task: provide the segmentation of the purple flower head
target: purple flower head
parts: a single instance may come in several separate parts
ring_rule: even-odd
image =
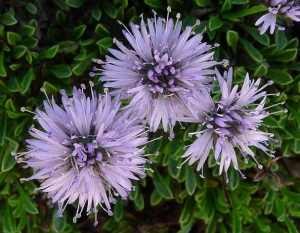
[[[273,34],[275,30],[276,26],[277,26],[279,30],[285,30],[285,28],[276,24],[276,20],[277,16],[281,17],[282,18],[290,23],[293,21],[299,22],[300,20],[300,7],[297,2],[298,1],[290,0],[267,0],[269,1],[265,1],[266,5],[268,8],[269,13],[266,14],[262,16],[256,21],[255,26],[262,25],[259,29],[260,30],[260,34],[264,34],[268,29],[270,26],[270,33]]]
[[[264,86],[259,89],[260,79],[253,81],[249,81],[249,75],[247,74],[241,90],[239,92],[236,84],[232,89],[232,75],[233,71],[231,67],[228,73],[224,74],[223,78],[217,70],[217,79],[219,83],[222,96],[219,101],[214,102],[206,88],[204,88],[200,91],[193,91],[193,93],[188,99],[189,102],[188,107],[189,111],[184,118],[178,118],[177,121],[184,121],[200,123],[201,126],[199,131],[189,134],[198,136],[195,142],[191,144],[183,156],[190,166],[199,159],[197,171],[202,170],[203,177],[203,166],[212,148],[214,152],[214,157],[219,167],[220,175],[224,170],[226,174],[230,164],[244,176],[239,169],[235,147],[241,151],[246,163],[248,162],[247,156],[250,155],[257,164],[259,168],[263,167],[255,160],[253,151],[249,147],[254,146],[262,150],[267,154],[273,158],[273,153],[264,145],[268,145],[267,141],[273,137],[273,134],[263,132],[258,129],[261,124],[263,119],[270,114],[266,111],[267,107],[264,107],[266,100],[266,92],[261,90],[274,82],[270,81]],[[254,105],[254,102],[262,97],[262,99],[259,104]]]
[[[54,98],[44,102],[45,111],[37,109],[35,117],[44,131],[31,127],[29,132],[35,138],[26,140],[30,151],[16,155],[18,162],[25,162],[30,167],[38,171],[27,180],[44,180],[38,189],[46,192],[53,202],[57,202],[59,207],[57,216],[61,216],[66,206],[78,200],[77,212],[73,220],[75,222],[80,217],[85,205],[88,213],[95,211],[95,226],[97,222],[97,206],[100,205],[108,214],[112,216],[111,203],[115,203],[115,196],[121,196],[124,200],[134,188],[130,179],[137,180],[141,177],[145,177],[145,171],[144,164],[148,161],[141,156],[144,152],[143,147],[147,142],[147,136],[144,130],[144,126],[137,125],[136,118],[131,116],[127,110],[119,112],[120,102],[112,101],[108,94],[97,96],[95,92],[91,91],[91,97],[87,97],[83,92],[84,84],[81,89],[73,88],[73,97],[69,98],[64,91],[61,92],[63,108],[56,104]],[[26,161],[22,161],[25,156]]]
[[[118,46],[119,50],[113,49],[108,49],[113,56],[106,56],[106,62],[95,59],[98,64],[103,64],[102,69],[102,75],[99,79],[105,82],[105,87],[109,87],[117,89],[111,94],[120,95],[122,99],[131,99],[129,107],[147,121],[150,126],[150,130],[155,132],[159,126],[161,121],[165,132],[175,123],[170,119],[174,115],[180,115],[184,107],[186,101],[185,96],[189,91],[190,87],[198,89],[201,83],[208,83],[213,80],[207,76],[216,73],[212,67],[219,63],[212,60],[214,52],[206,52],[212,48],[206,43],[202,42],[202,34],[194,35],[193,27],[188,27],[182,32],[182,23],[179,19],[181,14],[177,14],[177,19],[175,22],[168,16],[172,9],[168,6],[168,12],[167,19],[157,18],[154,11],[154,19],[148,19],[146,23],[142,17],[140,27],[131,23],[131,31],[123,25],[125,29],[123,32],[126,38],[131,45],[131,49],[126,48],[120,41],[114,38],[114,43]],[[198,19],[195,26],[201,24]]]

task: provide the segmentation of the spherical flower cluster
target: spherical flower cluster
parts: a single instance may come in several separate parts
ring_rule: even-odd
[[[100,205],[108,214],[112,216],[111,204],[116,202],[114,196],[121,196],[124,200],[134,188],[130,179],[136,180],[145,177],[145,171],[144,164],[148,161],[142,157],[144,152],[143,147],[147,142],[147,135],[143,126],[137,124],[136,118],[131,116],[128,112],[119,112],[120,102],[112,101],[108,94],[97,96],[95,92],[91,91],[91,97],[87,97],[83,92],[85,88],[83,84],[81,89],[73,88],[73,97],[69,99],[64,91],[61,91],[63,108],[57,105],[54,99],[43,102],[45,111],[37,109],[35,117],[44,130],[42,131],[32,126],[29,132],[35,139],[27,140],[29,151],[24,153],[15,154],[17,161],[26,163],[30,167],[38,171],[27,180],[44,180],[38,190],[46,192],[53,202],[57,202],[59,206],[57,217],[61,216],[66,206],[78,200],[78,206],[76,215],[73,219],[74,223],[80,216],[86,204],[88,213],[95,211],[95,226],[97,222],[97,206]]]
[[[300,5],[297,4],[297,1],[292,0],[267,0],[269,1],[265,1],[268,7],[268,11],[270,12],[262,16],[256,21],[255,25],[257,26],[262,24],[262,26],[258,29],[260,30],[260,34],[264,34],[268,29],[270,26],[270,33],[273,34],[276,26],[277,26],[279,30],[284,30],[285,28],[281,26],[276,25],[276,20],[277,16],[279,16],[290,23],[294,21],[300,22]]]
[[[105,87],[115,88],[116,90],[110,93],[118,95],[123,99],[131,99],[129,106],[132,110],[142,118],[145,118],[150,127],[150,131],[155,132],[161,123],[165,132],[171,129],[171,138],[173,137],[172,132],[172,128],[174,124],[170,119],[173,115],[178,116],[182,115],[183,110],[187,101],[185,97],[191,87],[198,89],[201,83],[208,83],[213,80],[207,76],[215,73],[214,69],[210,69],[218,63],[212,60],[214,52],[207,52],[212,46],[202,42],[202,34],[193,35],[193,27],[187,27],[181,34],[182,24],[179,20],[180,16],[178,13],[176,23],[168,16],[172,8],[168,7],[168,15],[166,20],[161,18],[156,18],[156,14],[154,11],[154,20],[147,19],[147,26],[142,18],[140,27],[131,23],[131,32],[123,25],[125,29],[123,33],[133,49],[129,49],[116,39],[114,39],[114,43],[118,46],[119,50],[113,49],[108,49],[113,56],[107,56],[105,62],[97,59],[94,60],[99,64],[103,64],[102,69],[93,68],[102,71],[100,79],[105,83]],[[200,21],[197,21],[195,26],[199,25]],[[94,76],[95,72],[90,74]]]
[[[230,68],[228,74],[226,73],[223,78],[218,71],[217,76],[222,96],[220,100],[216,102],[212,100],[210,93],[204,86],[201,91],[192,91],[191,96],[187,98],[189,102],[188,107],[189,111],[184,118],[176,118],[180,121],[197,122],[201,126],[199,131],[188,134],[191,136],[195,134],[198,137],[194,143],[189,146],[183,156],[190,165],[199,160],[197,171],[202,170],[203,177],[203,166],[208,156],[211,149],[213,149],[216,162],[220,165],[219,170],[220,175],[224,170],[226,174],[230,164],[232,163],[235,169],[239,171],[236,152],[233,147],[237,147],[241,151],[246,163],[248,162],[247,156],[250,155],[255,162],[254,154],[250,147],[253,146],[262,150],[273,158],[272,152],[264,145],[268,145],[267,141],[273,137],[273,134],[262,132],[258,128],[262,123],[263,118],[269,115],[269,113],[264,106],[266,101],[266,92],[261,90],[274,82],[270,81],[264,86],[259,89],[260,79],[251,82],[247,73],[242,89],[238,92],[238,84],[232,88],[232,68]],[[260,104],[255,105],[252,103],[261,98]],[[262,166],[257,163],[260,169]]]

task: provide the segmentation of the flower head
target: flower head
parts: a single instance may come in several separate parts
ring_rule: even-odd
[[[226,175],[230,164],[232,163],[235,169],[239,171],[236,153],[234,147],[238,148],[241,151],[246,163],[248,162],[247,156],[250,155],[260,168],[263,167],[255,160],[253,151],[249,147],[254,146],[262,150],[273,158],[272,152],[265,146],[274,134],[262,132],[258,129],[263,119],[270,114],[266,111],[267,107],[264,107],[266,100],[266,92],[262,90],[268,85],[272,84],[271,80],[264,86],[259,88],[260,78],[255,81],[250,81],[247,73],[242,89],[238,92],[238,84],[232,88],[232,68],[230,68],[228,73],[222,77],[218,71],[217,76],[222,96],[220,100],[216,102],[213,101],[209,93],[205,87],[200,91],[193,91],[193,93],[188,99],[189,102],[188,107],[189,111],[185,118],[176,120],[200,123],[201,127],[198,132],[190,133],[190,137],[195,134],[198,137],[194,143],[189,146],[183,157],[187,157],[188,164],[190,165],[199,160],[197,171],[202,169],[211,149],[213,149],[216,162],[219,164],[219,173],[225,170]],[[261,98],[263,99],[256,106],[252,103]]]
[[[122,99],[131,99],[129,106],[143,118],[145,118],[150,126],[150,131],[156,131],[161,121],[165,132],[172,123],[170,117],[174,115],[180,115],[186,101],[185,96],[191,87],[198,89],[200,83],[208,83],[213,80],[206,75],[216,74],[214,70],[210,68],[219,63],[212,61],[214,52],[207,52],[212,46],[202,42],[202,34],[193,35],[193,27],[187,27],[181,34],[182,24],[179,20],[180,16],[178,13],[176,23],[168,16],[172,8],[168,7],[168,12],[167,19],[157,18],[154,11],[154,19],[148,19],[146,24],[142,18],[140,27],[131,23],[131,32],[123,25],[125,29],[123,33],[133,49],[128,49],[118,40],[114,39],[114,43],[118,46],[119,50],[108,49],[113,56],[106,56],[106,62],[95,59],[96,63],[103,64],[102,76],[99,79],[105,82],[105,86],[118,89],[112,93],[116,95],[120,95]],[[199,25],[200,21],[197,21],[195,26]],[[92,76],[96,74],[91,73]]]
[[[300,7],[297,3],[297,1],[291,0],[293,1],[285,0],[269,0],[265,2],[268,8],[269,13],[266,14],[262,16],[256,21],[255,25],[257,26],[262,24],[262,26],[258,29],[260,30],[260,34],[264,34],[268,29],[270,26],[270,33],[273,34],[275,30],[275,27],[277,26],[279,30],[285,30],[285,28],[281,26],[276,25],[276,19],[278,15],[279,16],[284,19],[288,21],[290,24],[293,20],[299,22],[300,20]]]
[[[134,188],[130,179],[138,180],[138,177],[145,177],[145,170],[144,165],[147,160],[140,156],[144,153],[142,146],[148,141],[143,126],[137,125],[136,119],[131,117],[127,112],[119,112],[120,103],[112,100],[108,94],[97,96],[95,92],[91,91],[91,98],[83,94],[84,84],[81,89],[73,88],[73,97],[69,99],[64,91],[61,92],[63,108],[57,105],[54,99],[43,102],[45,111],[37,109],[35,117],[44,130],[42,131],[32,126],[29,132],[35,139],[27,140],[29,151],[24,153],[15,154],[18,162],[26,162],[28,166],[38,171],[27,180],[44,179],[38,190],[45,192],[52,198],[52,203],[57,202],[59,207],[57,217],[61,216],[65,206],[78,200],[78,206],[76,215],[73,219],[74,223],[80,217],[85,205],[87,205],[87,212],[95,211],[95,226],[97,222],[97,206],[100,205],[108,214],[112,216],[111,203],[115,203],[115,196],[121,196],[124,200]]]

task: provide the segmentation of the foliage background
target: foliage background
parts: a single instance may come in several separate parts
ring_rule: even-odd
[[[276,31],[274,35],[259,35],[258,29],[254,26],[255,22],[268,9],[257,0],[123,0],[22,0],[0,1],[0,175],[0,228],[4,232],[197,232],[300,232],[300,170],[299,154],[300,150],[300,113],[299,109],[300,87],[299,35],[300,23],[296,23],[284,31]],[[160,152],[158,156],[153,158],[154,163],[149,165],[155,172],[149,172],[147,178],[135,183],[136,191],[131,193],[128,201],[118,200],[114,208],[114,217],[109,217],[103,210],[98,213],[99,226],[93,227],[93,216],[82,216],[75,225],[72,218],[77,209],[73,206],[68,206],[62,218],[56,218],[56,205],[41,192],[33,192],[39,186],[38,182],[21,182],[20,178],[28,178],[33,171],[16,162],[11,152],[26,151],[25,140],[29,137],[28,130],[35,121],[32,114],[20,112],[20,108],[24,106],[30,110],[40,107],[45,97],[39,88],[44,87],[49,95],[53,95],[58,102],[60,98],[59,89],[65,89],[70,95],[73,87],[90,81],[89,72],[93,70],[92,58],[104,58],[108,48],[114,46],[111,40],[115,37],[127,44],[118,20],[128,26],[129,22],[140,23],[139,15],[143,13],[145,18],[152,17],[152,8],[161,16],[166,16],[166,9],[168,5],[172,7],[172,16],[179,12],[184,26],[194,25],[197,18],[201,20],[201,25],[195,28],[196,33],[201,33],[206,25],[203,41],[213,44],[221,44],[215,49],[215,60],[229,59],[230,66],[234,66],[234,83],[242,83],[246,72],[250,73],[251,78],[263,77],[264,82],[274,80],[275,84],[267,88],[269,93],[281,92],[279,97],[270,97],[269,105],[286,101],[285,107],[281,105],[271,108],[272,112],[280,111],[286,107],[289,113],[275,113],[265,120],[265,130],[274,133],[280,143],[270,142],[270,147],[275,151],[276,158],[282,156],[279,160],[270,162],[271,158],[259,151],[256,152],[256,158],[264,167],[261,181],[253,182],[254,177],[259,171],[253,161],[246,164],[240,159],[240,167],[247,178],[243,180],[232,167],[229,171],[229,183],[225,184],[225,177],[218,175],[218,168],[213,159],[209,159],[204,170],[205,179],[201,179],[193,167],[185,165],[180,170],[176,167],[182,163],[183,146],[188,145],[193,141],[186,134],[196,129],[196,125],[185,124],[185,130],[177,126],[175,130],[176,136],[172,142],[167,139],[167,135],[161,140],[150,143],[147,148],[149,153]],[[95,76],[96,91],[103,91],[102,85]],[[158,137],[164,133],[160,130],[154,135],[150,133],[149,138]]]

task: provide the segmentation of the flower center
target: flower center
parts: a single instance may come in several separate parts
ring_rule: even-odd
[[[72,140],[74,148],[72,155],[74,159],[74,162],[81,168],[86,166],[95,164],[96,161],[101,162],[103,159],[103,153],[102,155],[103,150],[100,149],[97,144],[95,140],[94,141],[95,137],[87,136],[89,137],[82,137],[80,138],[76,136],[72,136]]]
[[[155,94],[156,93],[160,93],[165,95],[169,95],[177,91],[181,89],[176,85],[178,81],[177,79],[180,75],[180,69],[176,69],[174,66],[174,62],[173,62],[171,57],[170,59],[167,53],[165,53],[161,58],[156,50],[154,57],[155,63],[147,64],[145,68],[146,68],[147,72],[147,76],[148,77],[143,80],[142,84],[147,84],[149,88],[150,91]]]

